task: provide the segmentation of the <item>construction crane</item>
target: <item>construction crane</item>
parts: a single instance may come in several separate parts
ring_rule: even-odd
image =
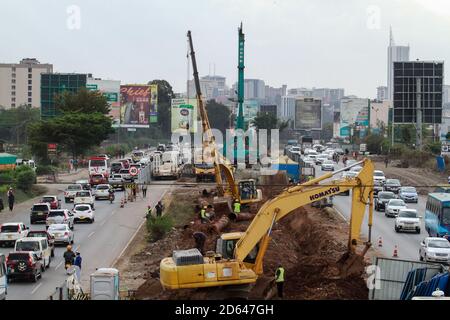
[[[258,202],[262,200],[262,192],[256,188],[256,182],[252,179],[246,180],[242,180],[237,183],[234,178],[232,166],[229,160],[222,155],[218,151],[214,136],[212,132],[206,109],[203,102],[197,66],[191,33],[189,30],[187,34],[189,44],[193,70],[193,74],[196,91],[198,109],[201,120],[203,132],[205,136],[203,143],[203,154],[209,154],[209,162],[213,162],[214,172],[219,197],[229,195],[238,200],[243,204]],[[228,188],[226,191],[223,184],[222,173],[224,174],[227,181]]]
[[[340,276],[343,277],[353,272],[355,267],[362,264],[364,255],[371,246],[371,232],[373,213],[373,178],[374,166],[370,160],[365,159],[348,167],[322,176],[302,184],[286,189],[276,197],[264,203],[245,232],[239,232],[222,234],[216,245],[217,252],[202,256],[198,250],[187,250],[175,252],[173,256],[165,258],[160,262],[160,281],[163,287],[167,289],[197,288],[246,285],[255,283],[259,275],[263,274],[263,260],[271,239],[271,234],[274,224],[291,213],[296,209],[321,199],[339,194],[348,190],[352,190],[352,202],[350,226],[347,251],[337,263],[340,270]],[[360,255],[356,251],[367,206],[369,206],[369,239]],[[362,165],[362,169],[356,177],[335,179],[322,185],[318,183],[333,177],[336,174],[356,165]]]

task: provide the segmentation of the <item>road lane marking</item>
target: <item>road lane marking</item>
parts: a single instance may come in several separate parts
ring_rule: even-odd
[[[96,232],[92,232],[88,235],[88,239],[89,238]]]
[[[63,263],[63,261],[61,261],[55,268],[56,271]]]
[[[38,289],[42,286],[42,283],[38,284],[31,292],[31,295],[33,295],[37,290]]]

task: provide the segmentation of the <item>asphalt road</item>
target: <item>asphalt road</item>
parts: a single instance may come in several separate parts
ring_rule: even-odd
[[[128,202],[124,208],[120,208],[120,201],[124,192],[116,192],[116,198],[113,204],[106,200],[97,200],[95,204],[95,222],[91,224],[85,223],[75,224],[74,233],[75,231],[73,248],[80,252],[83,259],[82,264],[82,285],[83,289],[89,288],[89,276],[96,268],[105,267],[110,267],[122,252],[145,218],[146,206],[149,204],[153,206],[171,186],[166,183],[160,184],[152,182],[147,191],[147,198],[139,200],[133,203]],[[63,263],[63,254],[65,250],[65,245],[55,247],[55,256],[51,262],[50,268],[43,273],[42,278],[35,283],[14,281],[8,285],[7,300],[43,300],[48,298],[66,279],[65,269]],[[7,222],[23,222],[33,230],[44,230],[46,225],[30,225],[29,211],[22,211],[9,218]],[[62,200],[62,207],[69,209],[73,208],[73,203],[64,203],[64,198],[61,192],[58,197]],[[0,252],[6,255],[14,249],[11,248],[0,248]]]
[[[421,241],[428,235],[425,229],[423,217],[421,220],[421,234],[411,233],[396,233],[394,229],[395,222],[394,218],[385,217],[384,211],[379,212],[374,209],[373,214],[373,221],[371,242],[381,255],[385,257],[392,257],[396,244],[398,251],[398,258],[408,260],[418,261],[419,257],[418,253]],[[351,192],[349,196],[335,196],[333,201],[335,209],[348,221],[350,220],[351,208]],[[427,197],[419,195],[419,200],[417,204],[413,203],[407,203],[408,208],[416,209],[419,215],[424,217]],[[364,223],[362,229],[362,238],[368,238],[368,211],[367,209]],[[316,166],[316,177],[326,173],[321,171],[320,166]],[[378,240],[380,236],[382,240],[382,247],[378,247]],[[341,161],[336,169],[344,168]],[[390,177],[386,176],[387,180]]]

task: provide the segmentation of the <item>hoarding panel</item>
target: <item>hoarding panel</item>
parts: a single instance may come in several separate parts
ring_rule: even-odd
[[[191,133],[195,133],[197,129],[197,103],[196,99],[189,99],[182,98],[178,99],[172,99],[171,104],[171,132],[185,132],[188,128]]]
[[[365,131],[368,127],[369,123],[368,113],[368,109],[369,99],[345,99],[341,100],[340,123],[340,137],[346,137],[350,136],[351,129],[358,130],[361,132]]]
[[[148,129],[151,115],[154,122],[157,112],[157,104],[154,102],[157,101],[157,91],[152,93],[152,88],[156,87],[149,85],[120,85],[121,103],[121,125],[125,125],[128,127],[144,127]]]
[[[322,111],[321,100],[315,99],[309,98],[311,99],[305,98],[307,99],[297,99],[295,102],[294,128],[298,130],[309,130],[313,129],[320,130],[322,129]]]

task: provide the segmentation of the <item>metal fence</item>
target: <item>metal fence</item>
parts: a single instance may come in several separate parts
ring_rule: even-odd
[[[379,287],[375,286],[369,290],[369,299],[374,300],[400,300],[401,293],[407,278],[408,272],[420,268],[426,268],[426,273],[425,280],[429,280],[436,274],[443,271],[444,267],[439,264],[426,263],[413,261],[376,257],[374,260],[374,264],[379,273],[376,278],[378,281]]]

